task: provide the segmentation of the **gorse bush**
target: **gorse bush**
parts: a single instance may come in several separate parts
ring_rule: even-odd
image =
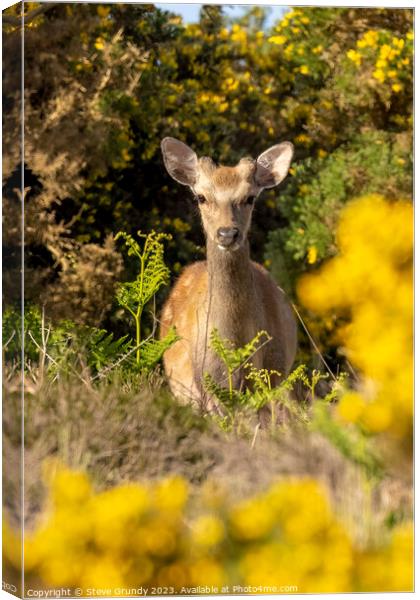
[[[371,193],[379,193],[393,199],[412,193],[412,86],[413,36],[409,13],[392,13],[384,9],[365,11],[342,8],[300,8],[287,12],[268,41],[275,46],[284,66],[294,73],[295,86],[299,85],[299,92],[294,99],[288,98],[281,113],[293,128],[298,122],[303,130],[294,140],[299,152],[299,161],[291,168],[284,192],[273,202],[286,221],[285,225],[271,231],[265,249],[266,261],[278,281],[293,295],[298,277],[337,252],[335,233],[341,208],[355,196]],[[326,350],[335,344],[327,321],[311,325]]]
[[[271,232],[266,249],[266,257],[270,264],[274,275],[291,290],[295,288],[296,277],[320,262],[335,255],[337,251],[335,234],[341,210],[350,198],[363,194],[380,191],[391,199],[397,199],[403,194],[410,197],[412,189],[412,159],[410,146],[403,137],[394,139],[392,134],[380,132],[362,134],[324,158],[310,157],[293,168],[293,175],[279,202],[280,207],[289,222],[289,227]],[[384,182],[384,171],[388,176]]]
[[[352,202],[343,212],[337,232],[338,256],[325,264],[321,271],[302,278],[298,289],[301,300],[309,309],[323,315],[333,314],[347,317],[337,335],[350,362],[359,370],[361,378],[356,380],[356,388],[345,393],[337,407],[337,415],[346,422],[353,423],[369,433],[388,433],[409,449],[411,445],[413,410],[413,288],[412,271],[413,237],[413,209],[411,203],[403,201],[389,202],[376,194]]]
[[[192,593],[195,586],[215,586],[220,593],[222,587],[236,585],[274,587],[292,585],[300,592],[409,591],[413,588],[411,527],[401,527],[379,548],[358,549],[332,513],[322,489],[312,480],[286,481],[274,485],[264,493],[240,502],[234,502],[220,492],[216,494],[203,490],[194,503],[185,480],[177,477],[150,484],[128,483],[104,492],[95,492],[86,474],[58,467],[48,476],[50,515],[32,531],[25,534],[25,579],[28,586],[40,578],[42,584],[54,587],[110,588],[110,595],[124,595],[117,589],[164,586],[169,594]],[[18,541],[5,526],[5,558],[12,566],[16,560],[15,551]],[[379,565],[373,572],[366,566]]]

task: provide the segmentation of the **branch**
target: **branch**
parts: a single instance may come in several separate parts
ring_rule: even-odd
[[[2,14],[2,20],[3,24],[9,24],[15,26],[21,26],[23,20],[23,24],[26,25],[39,15],[45,13],[59,4],[55,2],[52,3],[48,2],[34,9],[22,17],[22,16],[17,17],[17,16],[6,14]]]
[[[295,304],[291,303],[292,307],[294,310],[303,328],[315,350],[324,365],[329,373],[336,382],[338,380],[328,365],[322,354],[315,341],[311,335],[302,317]]]

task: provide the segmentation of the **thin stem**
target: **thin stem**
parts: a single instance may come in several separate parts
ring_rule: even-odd
[[[136,318],[135,316],[136,324],[136,344],[137,348],[136,355],[136,361],[139,366],[140,362],[140,352],[141,332],[141,314],[137,313]]]
[[[303,328],[315,350],[318,355],[326,368],[335,381],[337,381],[336,377],[328,365],[322,354],[310,333],[308,328],[305,323],[296,306],[293,302],[292,306]]]
[[[271,426],[273,432],[275,428],[276,419],[275,410],[275,402],[273,398],[270,403],[271,405]]]
[[[146,245],[144,251],[140,258],[140,263],[141,267],[140,274],[140,279],[139,294],[140,302],[137,311],[135,319],[136,319],[136,344],[138,348],[136,354],[136,359],[137,365],[140,365],[140,353],[141,331],[141,319],[143,307],[143,293],[144,279],[145,265],[146,249]],[[146,244],[147,246],[147,239]]]

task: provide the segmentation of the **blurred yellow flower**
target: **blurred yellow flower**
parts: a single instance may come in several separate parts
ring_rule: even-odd
[[[360,421],[370,432],[375,433],[386,431],[390,427],[393,416],[391,407],[389,406],[382,400],[366,404],[363,412],[360,416]]]
[[[247,41],[247,33],[246,29],[242,29],[238,24],[234,24],[232,28],[231,39],[231,40],[236,42],[243,43]]]
[[[104,42],[103,38],[99,37],[96,40],[94,45],[96,49],[100,50],[104,49]]]
[[[382,83],[385,81],[385,75],[384,71],[380,69],[376,69],[373,73],[373,77]]]
[[[381,59],[391,61],[399,52],[391,47],[389,44],[385,44],[381,46],[379,55]]]
[[[307,260],[308,264],[314,264],[317,260],[318,252],[316,247],[314,246],[310,246],[308,249],[307,256]]]
[[[97,13],[100,17],[104,18],[108,16],[110,12],[111,8],[109,5],[98,5],[97,8]]]
[[[267,40],[271,43],[273,43],[279,45],[283,45],[286,43],[287,39],[284,35],[274,35],[276,36],[272,36]]]
[[[408,591],[412,588],[412,567],[413,545],[411,526],[400,527],[388,542],[379,547],[362,549],[353,543],[333,514],[323,489],[318,483],[308,478],[283,480],[273,485],[265,492],[239,502],[232,502],[220,488],[207,490],[212,496],[212,502],[201,504],[201,512],[191,519],[185,499],[188,487],[183,479],[175,478],[145,485],[125,484],[103,492],[92,492],[88,479],[89,494],[85,494],[86,482],[79,473],[57,468],[49,483],[53,496],[50,508],[38,529],[26,533],[25,556],[26,581],[53,587],[109,588],[108,595],[120,596],[122,588],[172,586],[179,591],[181,587],[246,585],[257,586],[282,586],[289,580],[302,592],[385,591],[391,590]],[[4,558],[7,568],[20,566],[20,536],[5,523],[4,528]],[[62,484],[66,479],[74,487],[80,486],[81,494],[68,494]],[[82,503],[74,513],[73,498]],[[156,498],[165,499],[156,506]],[[106,534],[100,531],[98,525],[106,529]],[[168,495],[173,495],[176,500],[168,500]]]
[[[321,314],[326,314],[333,309],[337,313],[350,311],[350,323],[341,329],[340,340],[350,361],[360,370],[364,377],[361,381],[356,395],[350,392],[344,396],[338,410],[340,417],[356,422],[372,433],[387,432],[396,438],[409,440],[412,434],[413,405],[412,401],[413,361],[412,334],[413,304],[412,293],[413,207],[408,201],[389,202],[377,195],[370,195],[350,203],[343,211],[337,233],[339,255],[325,264],[319,272],[302,278],[298,286],[299,297],[307,307]]]
[[[392,42],[393,45],[400,49],[403,49],[405,44],[405,42],[403,38],[401,38],[393,37]]]
[[[311,139],[307,134],[303,133],[300,134],[294,138],[294,141],[298,144],[306,145],[310,145],[311,141]]]
[[[174,512],[182,511],[188,498],[188,487],[185,481],[179,477],[174,477],[165,480],[156,486],[155,491],[155,505],[159,510],[166,511],[176,511]]]
[[[251,540],[263,537],[270,531],[274,524],[274,515],[268,509],[263,500],[259,499],[245,501],[237,506],[230,514],[230,525],[234,536],[241,540]]]
[[[352,49],[347,52],[347,57],[352,61],[358,66],[362,65],[361,64],[362,59],[362,55],[358,52],[353,49]]]
[[[360,40],[358,40],[357,45],[359,48],[372,47],[376,46],[378,41],[379,34],[377,31],[373,30],[369,30],[364,34]]]
[[[359,419],[363,412],[365,406],[365,402],[361,395],[355,392],[347,392],[341,399],[337,409],[339,415],[346,421],[352,423],[356,423]]]
[[[223,538],[225,534],[225,530],[224,525],[221,519],[213,515],[203,515],[195,520],[192,524],[191,528],[192,530],[193,541],[200,546],[210,547],[218,544]]]
[[[238,88],[239,84],[239,80],[234,78],[235,77],[228,77],[224,82],[222,87],[228,91],[234,91]]]

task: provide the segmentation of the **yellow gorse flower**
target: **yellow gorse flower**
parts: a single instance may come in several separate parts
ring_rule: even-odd
[[[361,64],[362,59],[362,55],[360,53],[353,49],[352,49],[347,52],[347,57],[358,66],[362,65]]]
[[[216,494],[217,501],[201,505],[201,513],[191,518],[188,486],[182,478],[174,478],[147,485],[132,483],[124,484],[103,492],[94,492],[85,474],[59,467],[50,479],[50,509],[35,531],[26,532],[25,549],[26,579],[29,585],[33,577],[45,586],[79,588],[109,588],[112,595],[120,595],[119,589],[146,586],[173,586],[175,594],[183,586],[263,585],[280,586],[289,581],[298,587],[299,592],[332,592],[399,589],[408,592],[412,586],[412,541],[410,528],[400,529],[384,547],[363,550],[353,545],[350,538],[332,513],[323,489],[312,479],[290,479],[274,484],[266,492],[252,498],[233,503],[220,489]],[[4,558],[8,567],[19,569],[20,551],[20,536],[6,524],[4,528]],[[380,568],[365,570],[365,561]]]
[[[267,40],[271,43],[273,43],[279,45],[283,45],[286,43],[287,39],[284,35],[274,35],[276,36],[272,36]]]
[[[339,255],[327,263],[318,273],[306,276],[299,283],[298,291],[303,304],[322,315],[332,311],[350,311],[351,317],[350,323],[341,329],[340,338],[349,360],[365,375],[357,394],[345,395],[338,410],[341,417],[351,422],[356,422],[372,433],[387,432],[399,438],[410,439],[413,412],[412,399],[413,361],[412,334],[413,304],[412,293],[413,209],[409,201],[389,202],[377,195],[371,195],[350,203],[343,211],[337,234]]]
[[[97,12],[100,17],[104,18],[108,16],[112,7],[105,5],[98,5],[97,8]]]
[[[318,253],[317,250],[318,249],[314,246],[310,246],[307,253],[307,260],[308,264],[313,264],[316,262]]]
[[[96,49],[100,50],[104,49],[105,45],[103,38],[99,37],[96,40],[94,45]]]
[[[369,30],[364,34],[360,40],[358,40],[357,45],[360,48],[373,47],[377,45],[379,34],[378,32],[373,30]]]
[[[373,77],[382,83],[385,81],[385,74],[383,70],[381,69],[376,69],[373,73]]]

